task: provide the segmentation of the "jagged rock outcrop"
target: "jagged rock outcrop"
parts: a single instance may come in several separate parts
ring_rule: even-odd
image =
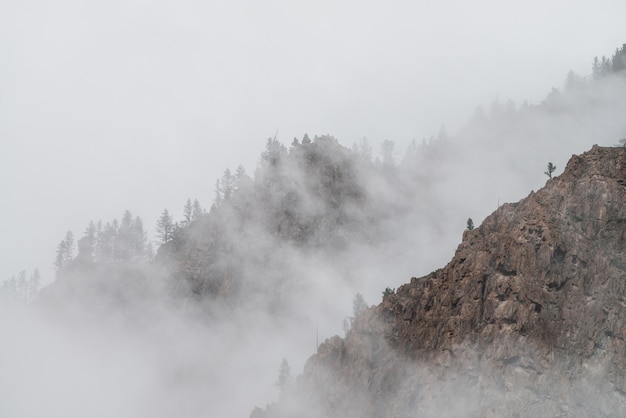
[[[302,374],[276,405],[254,412],[255,417],[363,417],[480,416],[494,417],[622,416],[626,407],[626,148],[593,147],[589,152],[571,158],[563,174],[518,203],[502,205],[475,230],[466,231],[453,259],[446,267],[421,278],[415,278],[358,318],[346,339],[335,337],[326,341],[308,361]]]

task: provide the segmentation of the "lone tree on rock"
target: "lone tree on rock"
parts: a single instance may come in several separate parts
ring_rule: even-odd
[[[543,173],[546,174],[551,180],[552,176],[552,173],[556,170],[556,166],[551,162],[549,162],[547,166],[547,171]]]
[[[470,218],[468,218],[467,222],[466,229],[470,231],[474,229],[474,224],[472,219]]]

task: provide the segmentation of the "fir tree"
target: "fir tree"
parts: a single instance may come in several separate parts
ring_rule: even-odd
[[[157,234],[159,238],[161,244],[165,244],[173,239],[174,229],[174,224],[173,219],[170,215],[167,209],[164,209],[161,216],[157,222]]]
[[[201,206],[198,200],[199,199],[195,199],[193,203],[192,214],[192,221],[194,221],[200,218],[205,212],[203,208]]]
[[[66,265],[67,251],[66,241],[62,240],[57,246],[55,263],[54,264],[57,278],[62,268]]]
[[[193,218],[193,208],[192,203],[190,198],[188,198],[183,209],[183,218],[182,225],[185,226],[189,225],[192,222]]]
[[[132,224],[131,228],[131,232],[132,254],[134,258],[144,259],[146,255],[146,248],[147,234],[143,227],[143,223],[142,219],[138,216],[136,216]]]
[[[65,263],[67,263],[71,261],[74,257],[74,236],[72,231],[68,231],[66,234],[65,241],[66,245],[65,252]]]
[[[602,75],[602,70],[600,61],[597,56],[595,56],[592,65],[592,75],[593,79],[599,79]]]
[[[293,377],[292,378],[290,367],[287,360],[283,357],[279,370],[279,375],[275,385],[283,392],[285,391],[292,381]]]
[[[246,173],[244,168],[243,165],[239,165],[235,173],[235,185],[236,189],[239,189],[243,181],[249,180],[249,178]]]
[[[221,188],[220,181],[221,180],[217,179],[215,185],[215,197],[214,206],[219,208],[221,206],[222,202],[222,193]]]
[[[220,182],[220,186],[222,194],[223,200],[227,201],[231,198],[235,188],[235,178],[232,174],[229,168],[226,168]]]
[[[262,160],[267,163],[271,167],[277,167],[280,163],[283,157],[286,152],[285,146],[280,143],[276,138],[268,138],[266,146],[266,150],[262,154]],[[304,139],[303,142],[304,145]]]
[[[612,70],[615,74],[626,70],[626,44],[623,44],[622,49],[617,49],[612,59]]]
[[[394,161],[393,152],[395,144],[392,141],[386,140],[381,144],[381,151],[382,161],[383,165],[388,166],[392,166],[394,165]]]
[[[354,296],[353,301],[353,315],[350,319],[352,323],[361,313],[363,313],[368,307],[368,306],[363,297],[362,294],[358,293]]]
[[[133,257],[133,218],[132,213],[128,210],[126,210],[123,215],[120,222],[117,233],[114,240],[114,260],[119,261],[130,261]]]
[[[27,299],[29,303],[35,300],[41,286],[41,277],[38,268],[36,268],[31,275],[28,286],[28,294]]]
[[[19,298],[27,302],[29,290],[29,285],[26,271],[22,270],[18,275],[16,283],[16,291]]]
[[[556,166],[551,162],[549,162],[547,166],[547,171],[543,173],[546,175],[551,179],[552,177],[553,172],[556,170]]]
[[[84,233],[83,237],[79,239],[77,244],[78,250],[77,258],[82,261],[90,262],[94,261],[94,254],[96,241],[96,237],[97,231],[96,226],[93,221],[90,221]]]

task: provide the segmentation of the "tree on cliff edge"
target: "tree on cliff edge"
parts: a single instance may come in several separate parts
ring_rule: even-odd
[[[556,166],[551,162],[549,162],[547,166],[547,171],[543,173],[546,174],[551,180],[552,176],[552,173],[556,170]]]

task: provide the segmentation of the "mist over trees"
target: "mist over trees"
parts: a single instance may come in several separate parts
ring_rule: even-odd
[[[487,111],[481,108],[461,131],[452,137],[442,128],[438,134],[422,141],[413,141],[403,154],[397,153],[393,141],[383,140],[377,153],[367,138],[347,148],[331,135],[294,137],[288,147],[275,137],[269,138],[252,177],[241,165],[233,172],[227,167],[215,183],[213,204],[207,213],[196,199],[184,202],[182,220],[176,221],[167,209],[163,210],[155,228],[158,253],[154,254],[141,218],[124,211],[121,220],[90,222],[77,240],[70,230],[57,247],[54,265],[58,278],[64,273],[118,263],[127,266],[149,263],[156,256],[156,263],[166,264],[166,283],[178,297],[240,304],[252,300],[272,310],[291,305],[292,293],[307,287],[298,266],[286,261],[315,255],[339,266],[346,263],[341,259],[356,245],[377,248],[396,241],[407,232],[396,228],[403,223],[417,226],[414,234],[419,237],[420,229],[445,236],[455,233],[431,208],[444,208],[444,216],[458,216],[451,200],[464,196],[462,183],[472,183],[474,192],[467,211],[485,216],[488,212],[480,201],[497,202],[523,195],[527,183],[522,177],[493,179],[492,175],[474,166],[486,155],[497,150],[499,157],[490,161],[491,172],[514,172],[525,164],[536,165],[537,148],[546,149],[547,156],[553,159],[564,142],[580,143],[598,122],[600,112],[622,107],[625,96],[619,94],[626,78],[623,62],[626,51],[624,45],[609,58],[593,59],[591,76],[567,75],[563,90],[553,89],[539,105],[493,102]],[[603,132],[613,132],[617,140],[624,135],[622,123],[603,127]],[[591,128],[571,131],[572,119]],[[405,244],[393,249],[400,256],[404,251]]]
[[[600,109],[619,109],[624,100],[619,93],[626,78],[626,44],[610,55],[592,59],[590,76],[580,76],[570,71],[567,75],[563,90],[554,88],[539,105],[493,102],[487,111],[479,107],[470,122],[452,138],[443,127],[437,135],[412,143],[400,158],[393,141],[383,140],[377,153],[367,138],[346,148],[330,135],[294,138],[288,147],[275,137],[269,138],[252,177],[248,175],[242,165],[233,172],[227,167],[215,183],[214,200],[209,212],[205,211],[197,199],[184,202],[182,219],[176,222],[167,209],[163,210],[155,228],[156,243],[162,250],[159,258],[173,261],[171,272],[172,287],[195,297],[235,296],[243,287],[258,288],[253,282],[263,282],[267,293],[291,280],[289,270],[260,279],[264,271],[274,271],[285,249],[321,252],[332,258],[355,242],[379,245],[398,233],[388,228],[391,221],[405,217],[427,219],[430,229],[443,230],[428,207],[447,206],[449,198],[442,191],[464,179],[473,178],[471,184],[494,182],[473,168],[483,150],[498,150],[500,157],[492,162],[492,171],[503,172],[511,160],[514,170],[521,160],[534,161],[537,147],[548,148],[548,156],[554,156],[564,140],[574,143],[588,131],[568,132],[571,119],[593,127]],[[57,247],[54,264],[57,277],[69,266],[150,261],[154,256],[142,219],[125,210],[120,220],[90,222],[80,238],[69,231]],[[603,132],[615,132],[614,143],[625,135],[619,123],[615,126],[603,126]],[[484,194],[489,188],[478,187],[476,192]]]
[[[78,243],[78,252],[74,256],[74,236],[72,231],[68,231],[65,238],[58,244],[55,265],[58,275],[61,270],[73,264],[106,263],[144,261],[149,260],[149,250],[147,240],[147,234],[144,228],[142,219],[138,216],[134,217],[130,211],[126,210],[119,221],[115,218],[113,221],[104,223],[100,220],[96,223],[90,221]]]
[[[479,108],[461,131],[450,135],[444,129],[429,138],[415,139],[406,150],[399,150],[391,140],[372,142],[365,138],[348,147],[331,135],[304,135],[284,143],[276,137],[268,138],[257,167],[248,174],[243,166],[228,169],[213,183],[208,179],[206,190],[212,189],[213,201],[207,212],[196,199],[181,202],[182,218],[178,220],[165,208],[153,228],[155,252],[142,219],[126,210],[119,220],[89,222],[82,234],[67,232],[56,248],[54,259],[57,281],[40,292],[39,304],[54,307],[71,305],[129,316],[142,312],[140,324],[158,328],[162,308],[189,321],[212,321],[208,332],[192,323],[193,341],[202,343],[202,360],[209,358],[203,350],[209,346],[214,358],[236,357],[236,363],[248,361],[251,349],[262,363],[271,354],[258,352],[278,341],[286,346],[301,346],[284,341],[301,339],[321,321],[326,334],[339,332],[345,317],[344,332],[349,332],[351,319],[364,311],[366,304],[394,294],[394,288],[412,276],[433,270],[448,260],[466,227],[469,231],[502,202],[517,200],[542,183],[547,159],[563,168],[568,153],[586,150],[595,142],[614,144],[626,136],[626,72],[624,68],[625,45],[611,57],[593,60],[591,76],[567,75],[563,89],[553,89],[540,104],[494,101],[489,107]],[[204,378],[184,354],[169,352],[163,387],[184,387]],[[3,283],[1,289],[27,301],[36,300],[41,281],[37,270],[30,275],[23,271]],[[280,388],[292,379],[291,369],[285,360],[279,371]],[[257,383],[261,378],[271,386],[276,371],[274,365],[269,376],[244,376]],[[204,373],[213,377],[214,370],[204,364]]]
[[[39,270],[36,268],[29,276],[25,270],[20,271],[17,275],[13,275],[10,279],[3,281],[0,285],[0,292],[6,296],[22,302],[29,303],[34,302],[41,287],[41,276]]]
[[[602,56],[600,60],[597,56],[593,59],[592,67],[592,78],[595,79],[601,78],[613,74],[619,74],[626,71],[626,44],[623,44],[621,49],[617,48],[611,57]]]

